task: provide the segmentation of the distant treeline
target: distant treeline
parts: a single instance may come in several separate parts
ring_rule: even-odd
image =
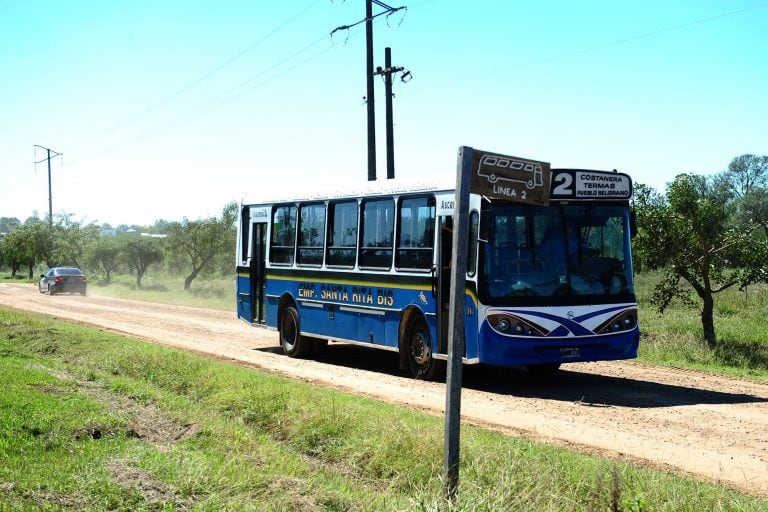
[[[16,218],[0,217],[0,268],[10,271],[12,277],[24,272],[32,280],[36,270],[58,266],[77,266],[108,282],[117,272],[129,272],[135,276],[137,286],[141,288],[141,280],[150,268],[163,266],[168,270],[186,275],[184,289],[189,289],[194,279],[203,274],[232,273],[237,213],[237,203],[231,202],[224,207],[220,217],[195,220],[184,219],[178,222],[159,220],[152,226],[120,226],[113,228],[108,225],[84,224],[74,220],[68,214],[55,215],[51,221],[34,216],[22,223]]]

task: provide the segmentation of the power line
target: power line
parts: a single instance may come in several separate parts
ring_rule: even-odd
[[[234,55],[215,68],[183,87],[164,99],[154,104],[137,114],[114,126],[103,131],[87,140],[86,142],[90,142],[127,125],[162,106],[201,83],[236,60],[252,50],[298,18],[319,2],[321,0],[313,0],[310,4],[267,34],[244,49]]]
[[[267,79],[235,95],[208,108],[207,106],[230,95],[272,70],[282,65],[321,42],[328,36],[321,37],[285,58],[263,70],[237,85],[193,108],[155,127],[125,141],[76,159],[74,163],[88,160],[97,156],[162,132],[173,127],[190,121],[202,115],[212,111],[251,92],[296,68],[318,57],[332,48],[327,48]],[[314,6],[320,0],[314,0],[308,6],[262,38],[226,61],[219,66],[160,102],[155,104],[118,125],[103,132],[90,140],[97,138],[126,125],[163,105],[201,82],[226,66],[261,43]],[[406,5],[377,14],[373,19],[383,14],[390,14],[402,10],[407,10]],[[437,0],[424,0],[415,4],[426,3]],[[364,20],[345,28],[351,28]]]
[[[369,17],[368,15],[360,20],[349,25],[345,25],[339,26],[332,30],[330,34],[332,36],[335,32],[343,30],[348,30],[352,28],[365,22],[371,21],[383,15],[387,15],[387,17],[396,12],[405,9],[407,10],[408,6],[402,6],[395,8],[389,6],[383,3],[376,0],[371,0],[371,2],[385,9],[385,10],[381,12],[374,15],[372,13]]]
[[[237,85],[191,109],[157,126],[129,139],[72,161],[74,163],[81,162],[163,132],[190,121],[233,101],[261,87],[300,66],[318,57],[333,47],[326,48],[273,76],[258,83],[227,99],[221,100],[241,89],[260,77],[286,63],[318,44],[328,36],[324,35],[292,54],[264,69]],[[184,92],[190,89],[223,68],[261,43],[303,14],[320,0],[315,0],[305,8],[272,31],[245,49],[233,56],[216,68],[176,92],[165,99],[149,107],[140,113],[90,139],[93,140],[124,126],[167,103]],[[380,1],[376,4],[386,6],[389,10],[379,13],[373,18],[403,10],[408,10],[406,6],[392,8]],[[416,4],[426,3],[438,0],[424,0]],[[360,24],[363,20],[345,28],[350,28]],[[212,104],[211,108],[205,108]]]
[[[713,21],[722,18],[743,13],[752,10],[768,6],[768,2],[762,3],[704,18],[624,38],[603,43],[593,46],[562,53],[515,65],[505,66],[504,69],[500,69],[458,78],[449,82],[442,82],[439,84],[418,88],[415,90],[421,90],[433,88],[450,83],[472,80],[498,74],[507,73],[512,70],[538,65],[544,63],[563,59],[642,39],[651,37],[669,32],[680,30],[696,25]]]
[[[316,53],[304,60],[290,67],[275,75],[264,80],[245,90],[206,109],[200,110],[208,105],[224,97],[263,74],[263,72],[230,90],[203,104],[155,128],[157,134],[184,123],[189,122],[203,115],[219,108],[271,82],[276,79],[301,66],[332,49],[330,46]],[[152,135],[149,132],[136,138]],[[271,67],[271,69],[284,62],[285,60],[280,63]],[[300,51],[305,51],[308,47]]]
[[[625,38],[566,53],[537,61],[531,64],[536,64],[550,60],[554,60],[590,52],[613,46],[619,45],[634,41],[651,37],[665,33],[683,29],[692,26],[716,20],[725,17],[741,13],[768,5],[768,2],[732,11],[670,27],[659,29],[654,31]]]
[[[318,52],[277,74],[272,76],[237,94],[206,109],[207,106],[229,95],[270,71],[287,62],[326,39],[325,35],[289,56],[267,68],[234,87],[215,97],[155,127],[129,139],[81,158],[74,160],[75,163],[91,159],[101,154],[113,151],[119,148],[158,134],[195,119],[245,95],[263,86],[314,59],[334,48],[330,46]]]

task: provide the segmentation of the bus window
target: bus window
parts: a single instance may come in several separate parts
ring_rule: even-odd
[[[329,223],[326,262],[328,266],[334,266],[350,268],[354,267],[357,244],[357,232],[358,206],[356,201],[330,203],[328,211]]]
[[[392,266],[394,221],[394,207],[392,199],[374,199],[362,202],[362,227],[359,263],[361,267],[388,269]]]
[[[294,260],[295,239],[296,229],[296,207],[292,205],[276,206],[273,211],[271,242],[270,247],[270,262],[277,264],[292,264]]]
[[[435,209],[435,199],[431,197],[404,198],[400,203],[399,214],[399,229],[396,258],[396,267],[403,269],[431,269],[433,261]]]
[[[621,300],[615,297],[633,293],[628,230],[628,215],[626,206],[593,205],[570,205],[561,207],[539,207],[501,206],[494,209],[493,232],[489,243],[485,245],[485,263],[481,281],[492,299],[514,298],[529,301],[534,297],[598,296],[605,300]]]
[[[306,265],[321,266],[323,258],[323,244],[325,224],[325,205],[321,203],[315,204],[301,205],[299,212],[299,227],[298,246],[297,263],[301,265]]]
[[[564,213],[568,222],[572,222],[579,227],[578,234],[581,250],[577,258],[571,260],[570,264],[574,282],[600,282],[600,290],[604,289],[607,295],[619,295],[633,292],[630,249],[628,243],[628,215],[625,207],[603,205],[599,206],[564,206]]]
[[[246,264],[248,257],[249,241],[250,211],[250,207],[243,207],[241,211],[240,226],[241,231],[240,236],[241,236],[240,243],[241,252],[240,257],[242,263]]]

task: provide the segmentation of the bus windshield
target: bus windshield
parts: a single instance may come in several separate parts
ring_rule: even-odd
[[[624,205],[599,204],[540,207],[517,205],[495,204],[483,215],[487,215],[487,240],[481,244],[479,293],[487,303],[510,303],[531,304],[540,302],[535,297],[547,298],[550,304],[587,300],[602,303],[632,300],[633,294],[628,207]]]

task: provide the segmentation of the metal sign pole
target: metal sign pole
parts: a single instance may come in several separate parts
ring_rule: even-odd
[[[445,495],[450,501],[455,497],[458,488],[459,474],[460,418],[463,357],[465,353],[465,341],[464,320],[467,255],[469,232],[469,214],[470,184],[473,156],[473,148],[462,145],[459,149],[457,168],[456,199],[454,215],[454,234],[452,244],[452,253],[454,257],[450,282],[450,303],[448,332],[451,337],[448,349],[448,361],[446,387],[445,427],[444,444],[444,469]]]

